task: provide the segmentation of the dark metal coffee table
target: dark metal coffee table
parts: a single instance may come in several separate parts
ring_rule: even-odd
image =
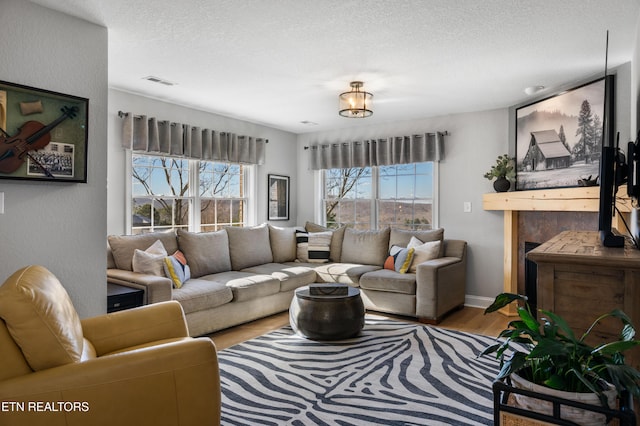
[[[298,288],[292,300],[289,312],[291,326],[296,333],[313,340],[337,340],[349,338],[358,334],[364,326],[364,320],[365,308],[358,289],[347,285],[342,285],[347,287],[347,295],[311,295],[308,286]]]

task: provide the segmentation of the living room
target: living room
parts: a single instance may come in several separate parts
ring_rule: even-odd
[[[126,153],[121,146],[122,120],[117,113],[121,111],[256,136],[268,139],[265,164],[256,168],[255,215],[248,220],[251,225],[267,222],[267,176],[272,173],[291,177],[291,204],[289,221],[273,222],[279,226],[292,226],[319,220],[313,195],[314,173],[308,170],[308,146],[320,142],[447,130],[445,159],[439,165],[438,226],[444,228],[447,238],[462,239],[469,244],[466,301],[469,306],[486,306],[503,288],[504,221],[502,212],[482,210],[483,194],[493,191],[491,183],[482,177],[498,155],[513,152],[513,142],[509,133],[512,102],[489,109],[452,113],[446,111],[419,118],[345,128],[295,132],[283,130],[240,118],[233,118],[111,88],[109,81],[109,39],[122,36],[121,30],[108,28],[29,2],[17,0],[2,0],[0,19],[0,44],[6,60],[0,62],[0,76],[3,81],[89,98],[87,183],[73,184],[3,180],[0,186],[4,199],[4,213],[0,215],[0,234],[5,242],[0,247],[0,279],[4,280],[23,265],[42,264],[54,272],[66,288],[80,316],[84,318],[106,313],[106,235],[128,233]],[[637,5],[627,2],[626,6],[632,11],[631,24],[635,37],[626,57],[614,68],[618,76],[616,124],[622,142],[632,140],[637,131],[640,51],[639,13]],[[593,77],[596,72],[580,71],[574,78],[561,82],[567,84]],[[508,79],[509,70],[505,68],[503,76],[496,75],[494,81],[480,81],[478,85],[500,85],[503,79]],[[604,31],[595,61],[604,66]],[[338,91],[329,93],[331,113],[336,114]],[[473,69],[459,71],[462,78],[473,78]],[[463,213],[463,202],[471,202],[472,213]],[[610,27],[613,46],[618,28]],[[527,96],[522,92],[519,101],[526,101]],[[528,80],[523,86],[540,83]]]
[[[276,225],[290,226],[316,220],[313,201],[307,198],[313,185],[313,173],[308,171],[308,152],[303,148],[314,142],[343,138],[352,140],[385,134],[437,131],[448,131],[445,160],[440,163],[439,226],[444,228],[448,237],[465,239],[469,244],[467,296],[471,305],[482,306],[503,288],[503,218],[500,212],[482,211],[482,194],[493,191],[490,182],[481,177],[499,154],[513,150],[509,135],[509,105],[490,110],[455,114],[444,113],[420,119],[316,132],[295,134],[241,120],[204,112],[108,88],[108,29],[29,3],[19,5],[9,0],[3,7],[16,12],[2,14],[5,52],[11,52],[16,44],[12,38],[19,40],[21,46],[29,46],[31,54],[22,53],[25,63],[13,61],[3,63],[2,75],[5,81],[67,93],[78,94],[90,99],[89,138],[89,149],[87,184],[76,185],[38,184],[16,181],[3,183],[5,212],[1,217],[4,240],[11,242],[2,246],[1,276],[7,277],[20,266],[34,263],[55,266],[56,273],[67,287],[82,317],[104,312],[106,295],[104,247],[106,234],[126,234],[124,152],[121,147],[122,120],[118,116],[118,111],[124,111],[259,136],[269,139],[266,165],[258,167],[257,193],[264,193],[268,173],[291,176],[291,203],[290,220]],[[636,60],[638,49],[636,42],[627,64],[618,71],[617,126],[621,141],[628,141],[636,131],[636,102],[627,96],[637,92]],[[62,27],[55,38],[27,31],[19,22],[39,22],[44,22],[39,28]],[[257,196],[255,224],[266,222],[266,197]],[[473,210],[471,214],[461,212],[464,201],[471,201]],[[604,63],[604,32],[601,52],[598,62]],[[42,63],[55,64],[44,71]],[[456,182],[455,191],[449,187],[449,182]],[[578,75],[577,81],[590,75]],[[495,84],[499,84],[501,76],[496,76]],[[69,40],[60,41],[65,34]],[[612,27],[612,41],[616,32]]]

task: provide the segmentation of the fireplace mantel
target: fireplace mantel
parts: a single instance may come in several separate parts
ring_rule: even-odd
[[[504,211],[504,276],[503,287],[505,292],[518,293],[517,271],[518,265],[518,212],[523,211],[588,212],[599,212],[599,187],[578,187],[576,188],[564,188],[543,190],[517,191],[498,193],[488,193],[483,195],[483,210]],[[618,196],[616,203],[617,208],[626,215],[631,211],[631,203],[627,196]],[[502,312],[508,315],[516,315],[515,307],[512,303]],[[614,217],[613,227],[619,230],[623,230],[625,225],[618,225],[619,214]],[[619,193],[626,193],[624,189]]]

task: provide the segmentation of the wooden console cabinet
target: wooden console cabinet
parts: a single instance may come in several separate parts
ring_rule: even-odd
[[[597,317],[616,308],[623,310],[631,319],[635,327],[640,327],[640,252],[629,244],[623,248],[613,248],[603,247],[600,241],[598,232],[565,231],[528,253],[527,257],[538,265],[537,298],[537,305],[539,309],[551,311],[563,317],[573,329],[577,336],[581,335]],[[594,338],[588,343],[595,344],[610,340],[619,334],[621,327],[620,321],[609,318],[594,330]],[[626,362],[640,369],[640,347],[627,353]]]

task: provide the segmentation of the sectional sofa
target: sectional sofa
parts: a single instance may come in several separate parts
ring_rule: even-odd
[[[466,242],[461,240],[446,240],[442,229],[430,231],[411,231],[392,229],[376,231],[360,231],[349,228],[330,230],[308,222],[304,228],[282,228],[264,224],[256,227],[230,227],[216,232],[194,233],[182,230],[123,236],[108,236],[108,282],[143,289],[146,304],[176,299],[184,310],[191,336],[202,335],[287,310],[296,288],[313,283],[343,283],[360,288],[366,309],[414,317],[424,322],[437,323],[447,312],[464,305],[466,274]],[[409,251],[417,261],[410,265],[406,258]],[[428,245],[430,252],[417,253]],[[417,248],[408,249],[411,243]]]

